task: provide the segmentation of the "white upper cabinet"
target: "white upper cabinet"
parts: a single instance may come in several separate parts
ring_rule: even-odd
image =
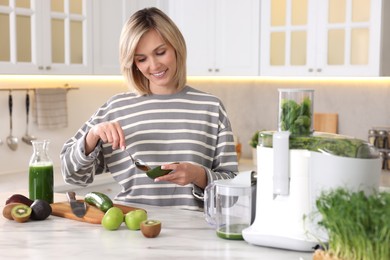
[[[259,15],[259,0],[187,0],[183,1],[177,0],[171,0],[169,7],[169,14],[182,32],[187,44],[187,74],[190,76],[205,76],[210,75],[233,76],[249,76],[258,75],[259,71],[259,30],[260,26]]]
[[[119,54],[119,39],[122,28],[127,19],[135,12],[144,8],[154,6],[164,11],[167,11],[168,1],[158,0],[94,0],[94,23],[93,27],[94,49],[94,74],[103,75],[120,75]]]
[[[91,21],[92,9],[92,0],[0,0],[0,74],[92,74],[92,45],[91,41],[92,33]]]
[[[261,0],[260,73],[261,75],[294,76],[380,76],[381,28],[381,20],[382,0],[377,0]]]

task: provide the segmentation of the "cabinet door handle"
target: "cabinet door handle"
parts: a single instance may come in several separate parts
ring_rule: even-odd
[[[46,69],[47,70],[51,70],[51,66],[46,66],[45,70]]]
[[[208,70],[208,72],[212,72],[213,71],[210,67]]]
[[[216,67],[215,72],[219,72],[219,69],[217,68]]]
[[[322,72],[322,70],[323,69],[319,68],[318,67],[317,72]]]
[[[40,70],[43,70],[45,68],[42,66],[38,66],[39,71]]]
[[[309,72],[313,72],[313,69],[311,68],[308,69]]]

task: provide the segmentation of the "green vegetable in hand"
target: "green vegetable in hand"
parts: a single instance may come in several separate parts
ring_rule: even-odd
[[[84,200],[89,204],[95,206],[101,210],[101,211],[106,212],[112,207],[113,207],[113,203],[111,199],[106,195],[102,193],[98,192],[91,192],[87,194],[86,193]]]
[[[363,192],[353,192],[340,188],[321,194],[316,201],[317,208],[323,219],[318,224],[327,230],[329,237],[327,252],[332,255],[341,259],[368,260],[390,260],[390,193],[382,192],[375,192],[371,195],[367,195]]]

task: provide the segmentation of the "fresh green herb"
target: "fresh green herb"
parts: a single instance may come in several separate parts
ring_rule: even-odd
[[[331,154],[332,155],[345,157],[352,158],[378,158],[379,154],[377,150],[373,146],[362,140],[341,135],[325,134],[320,135],[304,136],[290,136],[289,143],[289,149],[305,149],[311,151]],[[269,131],[264,131],[259,133],[260,138],[259,141],[261,146],[268,147],[272,147],[272,142],[273,132]]]
[[[282,102],[281,106],[280,125],[282,131],[289,131],[293,135],[304,136],[312,134],[311,123],[312,119],[311,106],[311,101],[309,98],[305,98],[301,104],[297,104],[294,100],[289,100],[285,99],[280,102]]]
[[[249,144],[252,148],[256,148],[258,144],[259,136],[260,131],[256,131],[253,135],[249,142]]]
[[[375,192],[370,195],[366,195],[363,191],[353,192],[339,187],[338,189],[322,193],[316,201],[316,206],[322,218],[318,223],[321,226],[327,231],[329,238],[327,252],[332,255],[344,260],[386,260],[390,259],[390,193],[382,192]]]

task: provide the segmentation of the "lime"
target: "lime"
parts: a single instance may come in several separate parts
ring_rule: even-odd
[[[121,209],[117,207],[111,207],[105,214],[103,218],[101,223],[104,228],[108,230],[115,230],[119,228],[123,221],[124,217],[124,215]]]

